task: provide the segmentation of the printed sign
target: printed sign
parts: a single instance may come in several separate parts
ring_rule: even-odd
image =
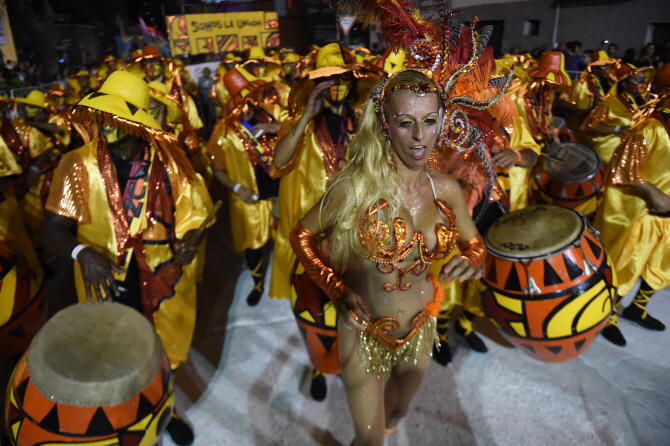
[[[173,56],[184,55],[193,55],[205,53],[222,53],[247,49],[251,47],[276,47],[280,45],[278,17],[276,12],[269,12],[258,11],[250,12],[175,15],[166,17],[171,52]]]

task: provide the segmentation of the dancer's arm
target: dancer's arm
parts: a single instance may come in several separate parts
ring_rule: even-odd
[[[314,90],[310,95],[305,111],[300,119],[293,129],[276,144],[273,162],[275,168],[280,169],[290,162],[294,155],[299,142],[303,135],[307,125],[320,109],[326,93],[332,82],[322,82],[316,86]]]
[[[458,246],[462,256],[455,256],[443,267],[439,279],[448,282],[457,278],[462,282],[476,276],[476,278],[480,277],[480,269],[483,265],[486,254],[485,244],[470,215],[460,186],[454,178],[445,174],[439,175],[441,186],[440,195],[445,198],[451,207],[456,219],[459,235]]]
[[[360,319],[369,320],[371,316],[366,305],[358,294],[344,284],[339,272],[330,265],[328,259],[321,249],[319,235],[328,230],[322,225],[321,210],[321,201],[319,201],[294,228],[290,235],[290,241],[298,259],[304,267],[306,272],[318,286],[322,288],[333,301],[340,316],[345,317],[354,324],[358,325],[355,319],[351,317],[350,312],[355,313]],[[334,204],[323,209],[323,215],[330,215],[333,211]],[[328,204],[340,202],[338,197],[333,197]]]

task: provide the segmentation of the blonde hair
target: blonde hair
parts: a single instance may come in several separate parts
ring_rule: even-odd
[[[342,269],[353,257],[367,257],[372,254],[363,245],[359,239],[358,232],[361,217],[367,210],[371,210],[378,205],[380,199],[384,198],[388,203],[385,213],[390,216],[396,216],[401,206],[401,195],[400,188],[402,181],[402,176],[395,171],[390,152],[391,144],[384,133],[375,109],[375,101],[371,98],[365,102],[358,131],[348,145],[349,161],[328,187],[321,205],[323,227],[331,228],[329,250],[332,265]],[[406,70],[391,77],[384,89],[387,95],[398,85],[415,86],[425,82],[435,88],[435,83],[421,72],[412,70]],[[341,197],[341,200],[329,215],[323,215],[323,211],[333,197]]]

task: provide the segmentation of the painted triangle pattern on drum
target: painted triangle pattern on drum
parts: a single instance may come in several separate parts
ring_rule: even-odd
[[[583,270],[576,265],[565,252],[562,255],[566,268],[568,274],[571,281],[573,281],[578,278],[583,274]]]
[[[515,265],[512,265],[510,272],[507,279],[505,283],[505,289],[515,291],[521,292],[522,288],[520,283],[518,274]]]
[[[545,287],[552,286],[560,284],[564,282],[551,265],[547,259],[543,259],[544,275],[544,280],[543,282]]]

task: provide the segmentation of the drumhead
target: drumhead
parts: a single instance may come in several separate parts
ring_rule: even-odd
[[[81,406],[107,406],[119,404],[135,396],[155,378],[161,366],[162,344],[151,324],[137,311],[120,303],[81,303],[65,308],[50,319],[32,341],[26,359],[31,380],[44,396],[59,403]]]
[[[583,217],[573,210],[561,207],[549,205],[533,206],[513,212],[500,218],[493,223],[485,236],[486,245],[492,255],[513,260],[533,260],[548,257],[562,251],[573,244],[583,236],[586,226]]]
[[[545,168],[548,173],[563,183],[568,184],[577,183],[591,179],[595,176],[600,166],[600,159],[597,153],[590,147],[580,143],[572,142],[568,142],[553,147],[550,157],[545,157]]]

